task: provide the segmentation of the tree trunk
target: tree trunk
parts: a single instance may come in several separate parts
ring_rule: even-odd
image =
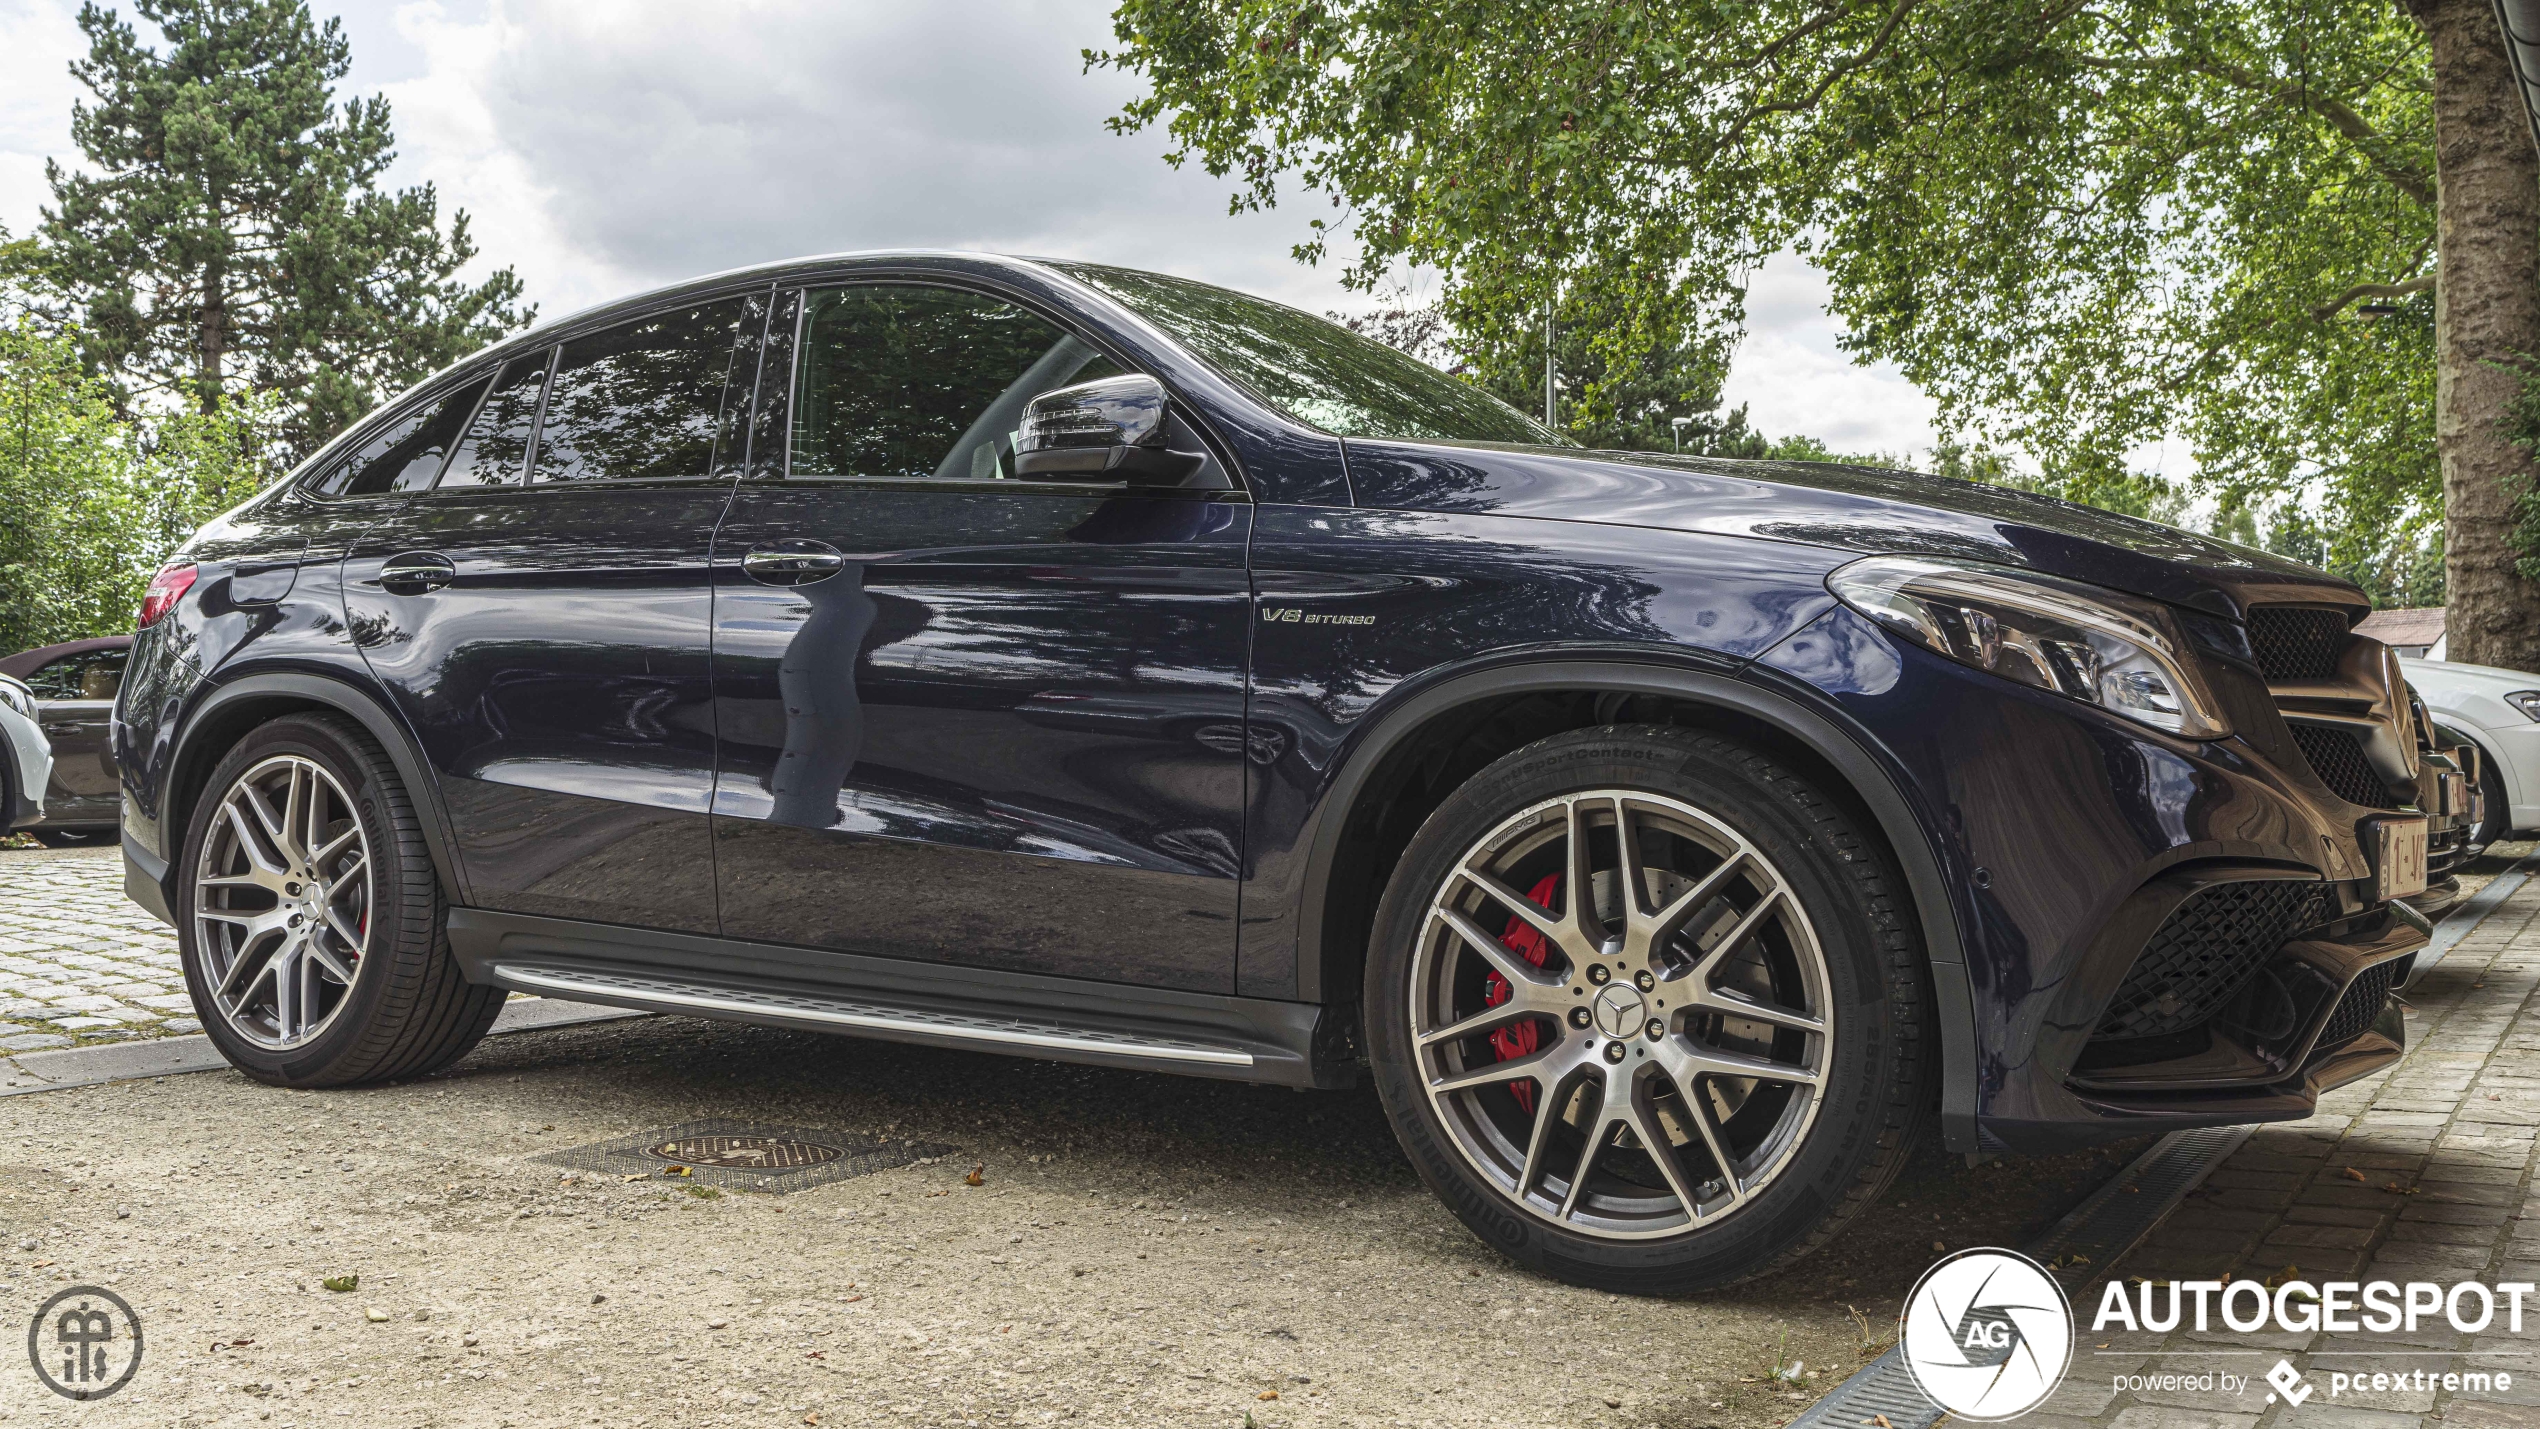
[[[198,357],[198,406],[205,416],[217,412],[225,381],[226,325],[225,263],[217,256],[206,262],[203,279],[203,305],[201,310]]]
[[[2540,586],[2517,575],[2512,545],[2513,499],[2531,463],[2507,438],[2500,423],[2521,379],[2508,367],[2540,352],[2540,165],[2490,0],[2411,0],[2410,8],[2428,36],[2433,77],[2438,178],[2437,441],[2446,496],[2447,651],[2454,660],[2540,671]]]

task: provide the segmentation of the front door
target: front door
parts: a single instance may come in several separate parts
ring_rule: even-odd
[[[495,378],[436,482],[362,535],[344,568],[348,621],[376,676],[395,695],[436,773],[473,906],[711,934],[716,924],[707,819],[715,756],[710,708],[708,552],[732,482],[716,462],[726,385],[746,310],[763,314],[763,303],[738,298],[671,309],[511,360]]]
[[[1146,491],[1015,479],[1012,435],[1031,396],[1120,370],[1090,342],[1017,305],[955,288],[874,284],[810,291],[779,309],[796,320],[786,342],[773,328],[757,438],[715,551],[715,681],[721,757],[714,818],[724,932],[733,937],[1217,992],[1232,991],[1244,784],[1243,710],[1250,506],[1214,462],[1185,489]]]

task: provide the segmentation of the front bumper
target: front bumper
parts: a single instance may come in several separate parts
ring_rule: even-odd
[[[1823,690],[1901,765],[1941,865],[1960,937],[1973,1048],[1952,1058],[1944,1106],[1953,1149],[2045,1152],[2182,1127],[2303,1119],[2324,1091],[2395,1061],[2404,1041],[2395,1019],[2369,1007],[2363,1031],[2328,1036],[2338,1001],[2369,972],[2395,979],[2429,934],[2422,916],[2377,897],[2369,824],[2389,811],[2348,804],[2326,789],[2284,732],[2265,684],[2251,673],[2230,691],[2236,737],[2201,743],[2176,739],[2077,702],[2012,684],[1888,637],[1849,610],[1834,610],[1758,662]],[[2250,878],[2301,881],[2317,892],[2316,909],[2250,954],[2253,969],[2289,959],[2278,978],[2293,1010],[2257,1029],[2164,1048],[2173,1055],[2111,1059],[2086,1055],[2104,1032],[2111,1000],[2160,923],[2197,887]]]

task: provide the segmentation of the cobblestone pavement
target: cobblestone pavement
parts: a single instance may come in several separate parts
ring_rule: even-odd
[[[2211,1279],[2485,1282],[2540,1281],[2540,1196],[2531,1185],[2540,1102],[2540,878],[2517,891],[2406,993],[2410,1053],[2393,1069],[2325,1097],[2318,1116],[2302,1123],[2262,1128],[2115,1270],[2127,1282]],[[2025,1423],[2043,1429],[2270,1429],[2295,1423],[2354,1429],[2540,1429],[2540,1314],[2519,1335],[2504,1333],[2503,1311],[2486,1335],[2459,1335],[2438,1318],[2415,1335],[2240,1333],[2217,1321],[2198,1334],[2189,1315],[2174,1332],[2091,1334],[2100,1286],[2075,1298],[2080,1342],[2065,1386]],[[2329,1393],[2330,1374],[2432,1372],[2510,1375],[2510,1388]],[[2230,1374],[2241,1386],[2119,1392],[2118,1376]],[[2304,1372],[2313,1391],[2299,1408],[2278,1402],[2263,1376],[2282,1357]]]
[[[0,850],[0,1055],[84,1043],[200,1031],[183,984],[174,932],[122,895],[120,851],[101,848],[69,850]]]

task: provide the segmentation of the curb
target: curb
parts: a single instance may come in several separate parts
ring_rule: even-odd
[[[26,1095],[142,1078],[221,1071],[229,1065],[205,1035],[192,1035],[24,1053],[0,1059],[0,1097]],[[495,1035],[648,1015],[622,1009],[543,998],[515,996],[506,1003],[488,1035]]]

